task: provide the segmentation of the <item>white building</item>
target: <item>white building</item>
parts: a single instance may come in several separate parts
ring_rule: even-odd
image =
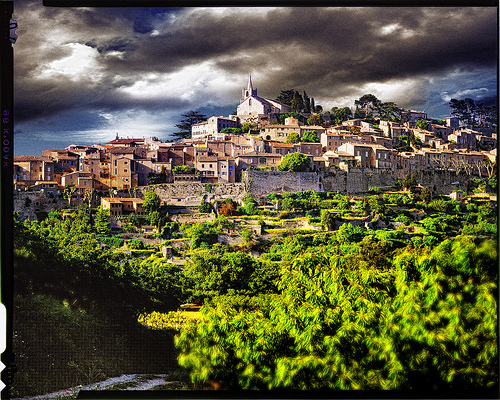
[[[253,89],[251,77],[250,75],[249,79],[248,86],[242,90],[242,96],[240,104],[237,108],[237,116],[242,120],[248,120],[254,117],[258,117],[262,115],[267,115],[290,112],[293,111],[291,107],[273,100],[264,98],[257,96],[257,89]]]
[[[238,116],[221,117],[223,116],[215,117],[217,116],[212,116],[206,121],[196,124],[192,125],[192,138],[195,139],[207,138],[219,140],[223,140],[226,134],[219,132],[225,128],[238,128]]]

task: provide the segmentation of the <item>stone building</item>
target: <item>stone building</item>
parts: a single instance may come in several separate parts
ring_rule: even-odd
[[[237,128],[239,124],[239,118],[236,116],[223,117],[221,116],[217,117],[213,116],[206,121],[192,125],[192,138],[195,139],[204,138],[208,138],[218,140],[223,140],[226,134],[220,132],[225,128]]]
[[[241,122],[252,121],[259,123],[261,119],[267,120],[269,121],[273,119],[268,117],[275,114],[291,112],[293,111],[291,107],[273,100],[260,97],[257,94],[257,89],[253,87],[251,76],[250,75],[247,87],[242,90],[242,96],[240,104],[237,108],[237,115],[240,119]]]
[[[14,156],[14,180],[19,183],[22,182],[26,186],[34,185],[36,181],[48,181],[55,180],[55,163],[50,157],[38,156]]]

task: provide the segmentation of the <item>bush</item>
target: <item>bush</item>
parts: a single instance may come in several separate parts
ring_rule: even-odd
[[[279,282],[280,295],[259,296],[250,307],[249,301],[230,302],[217,299],[201,310],[206,320],[194,325],[186,326],[176,338],[176,346],[180,349],[179,364],[188,370],[193,381],[199,384],[211,379],[231,389],[334,389],[338,390],[389,389],[422,390],[425,386],[431,394],[438,390],[483,390],[487,387],[492,388],[490,394],[496,393],[498,375],[496,313],[497,306],[495,277],[489,274],[489,267],[496,264],[496,251],[491,243],[478,248],[471,242],[458,240],[445,242],[431,252],[416,252],[412,249],[404,250],[387,270],[379,270],[354,257],[347,260],[335,254],[329,255],[322,250],[306,251],[284,264],[285,272]]]
[[[205,199],[202,199],[200,204],[198,207],[199,212],[202,213],[210,213],[212,210],[212,205],[204,200]]]

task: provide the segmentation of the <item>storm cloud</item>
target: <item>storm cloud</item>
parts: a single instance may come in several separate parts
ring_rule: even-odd
[[[425,109],[432,117],[441,118],[449,114],[449,97],[464,95],[475,99],[496,98],[497,60],[497,17],[495,7],[419,8],[414,7],[250,8],[45,8],[39,2],[23,0],[15,3],[14,17],[19,25],[15,54],[15,76],[16,126],[26,135],[37,126],[47,129],[79,132],[89,128],[87,123],[68,130],[70,124],[57,120],[92,121],[92,132],[123,131],[120,116],[136,115],[135,126],[141,126],[141,136],[152,134],[168,136],[183,113],[192,109],[215,113],[236,111],[242,87],[246,86],[249,72],[261,96],[275,98],[285,89],[305,91],[327,110],[334,106],[352,106],[355,99],[371,92],[383,101],[393,101],[402,107]]]

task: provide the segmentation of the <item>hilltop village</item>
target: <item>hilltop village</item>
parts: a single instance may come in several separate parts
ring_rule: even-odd
[[[420,187],[429,187],[433,194],[449,194],[457,191],[468,192],[472,178],[487,179],[496,173],[497,135],[494,125],[463,126],[455,115],[436,122],[423,111],[403,110],[399,122],[380,119],[350,118],[337,125],[327,113],[297,113],[288,105],[258,96],[250,77],[235,115],[214,117],[192,125],[191,137],[175,143],[164,143],[155,138],[116,138],[106,143],[89,146],[71,145],[63,149],[44,150],[41,156],[18,156],[14,158],[15,209],[31,219],[40,211],[49,212],[52,208],[61,209],[68,205],[86,202],[91,206],[109,208],[112,215],[134,212],[141,214],[144,188],[153,183],[164,205],[195,207],[203,201],[218,202],[230,197],[237,202],[248,192],[260,199],[270,193],[294,192],[304,190],[327,191],[350,195],[364,195],[375,187],[384,190],[398,189],[406,176],[413,176]],[[306,155],[309,161],[301,170],[280,168],[283,159],[294,152]]]

